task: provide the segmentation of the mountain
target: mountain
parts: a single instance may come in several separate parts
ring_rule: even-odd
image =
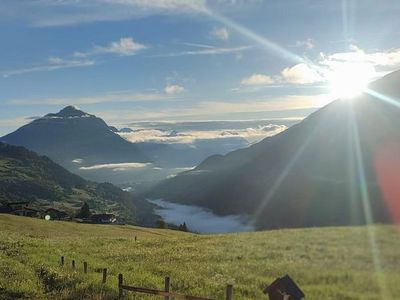
[[[400,181],[400,112],[399,108],[400,90],[400,72],[395,72],[371,84],[373,91],[391,98],[373,96],[366,93],[351,101],[339,100],[333,102],[308,117],[300,123],[275,136],[266,139],[248,148],[232,152],[226,155],[210,156],[194,169],[162,182],[146,195],[150,197],[163,198],[170,201],[196,205],[206,207],[221,215],[234,214],[247,214],[257,228],[270,228],[364,224],[370,216],[377,222],[391,222],[392,218],[399,215],[399,196],[393,184]]]
[[[155,217],[152,213],[152,206],[146,201],[134,197],[130,194],[108,183],[97,183],[91,182],[71,173],[48,158],[37,154],[22,147],[8,145],[0,142],[0,203],[4,204],[8,202],[28,201],[32,201],[34,206],[44,208],[56,205],[72,212],[77,210],[82,206],[83,202],[88,202],[89,206],[98,212],[112,212],[118,215],[120,219],[124,220],[128,222],[146,225],[155,225]]]
[[[234,150],[249,146],[249,142],[241,137],[228,137],[224,138],[218,138],[200,139],[185,143],[165,143],[143,142],[137,143],[138,147],[160,166],[166,168],[179,168],[192,167],[198,164],[209,156],[216,153],[225,154]]]
[[[84,163],[86,165],[90,165],[133,162],[147,162],[150,160],[136,145],[125,140],[117,134],[101,119],[93,115],[84,112],[72,106],[68,106],[57,113],[51,113],[39,118],[7,135],[1,138],[0,141],[10,144],[25,147],[42,155],[46,155],[58,163],[71,170],[75,168],[74,162]]]
[[[226,138],[222,139],[197,141],[186,144],[172,144],[152,142],[140,142],[132,143],[122,137],[124,133],[134,133],[132,129],[126,128],[119,130],[115,127],[109,126],[101,119],[78,109],[73,106],[68,106],[57,113],[51,113],[39,118],[9,134],[1,138],[0,141],[10,144],[25,147],[42,155],[47,156],[70,171],[87,179],[102,182],[104,181],[131,186],[139,185],[150,182],[159,181],[179,172],[184,168],[191,168],[213,153],[225,153],[248,145],[247,141],[239,137]]]

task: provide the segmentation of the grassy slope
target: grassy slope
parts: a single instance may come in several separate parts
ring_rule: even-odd
[[[152,206],[146,201],[139,199],[111,184],[107,183],[97,183],[85,180],[83,178],[71,173],[45,156],[41,156],[24,148],[0,143],[0,206],[2,203],[31,200],[33,205],[39,208],[57,207],[68,212],[72,215],[78,211],[84,202],[88,202],[90,207],[97,212],[102,213],[114,213],[119,216],[119,219],[136,224],[144,224],[150,226],[154,225],[158,218],[152,214]]]
[[[222,298],[226,283],[234,283],[234,299],[265,299],[261,290],[275,278],[287,272],[298,282],[305,292],[308,299],[382,299],[375,275],[367,234],[368,227],[353,227],[321,228],[203,236],[186,233],[127,226],[92,225],[46,221],[0,214],[0,299],[35,298],[80,299],[81,295],[87,295],[86,299],[115,299],[117,291],[116,275],[122,271],[127,282],[145,287],[163,287],[163,276],[170,276],[175,289],[193,295]],[[400,294],[400,245],[399,232],[392,226],[375,226],[369,228],[376,230],[383,268],[386,280],[387,292],[394,296]],[[39,266],[47,276],[51,292],[46,294],[43,287],[35,273]],[[104,288],[100,285],[101,275],[92,269],[107,267],[110,273],[110,279]],[[88,261],[90,270],[88,275],[81,274],[83,260]],[[69,267],[71,258],[77,260],[78,271],[73,273]],[[68,267],[60,268],[58,262],[61,255],[65,256]],[[128,299],[154,299],[146,296],[131,294]],[[66,287],[63,292],[55,292],[54,289]],[[134,242],[134,236],[138,236],[138,242]]]

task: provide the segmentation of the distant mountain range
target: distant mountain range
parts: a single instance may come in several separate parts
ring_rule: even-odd
[[[392,98],[384,100],[365,94],[351,101],[337,100],[311,115],[300,123],[273,137],[268,138],[248,148],[232,152],[226,155],[217,155],[209,157],[194,169],[164,181],[148,193],[146,196],[206,207],[221,215],[234,214],[249,214],[252,223],[258,228],[270,228],[362,224],[366,223],[370,211],[375,222],[391,222],[388,200],[387,183],[394,180],[400,181],[400,172],[393,173],[396,178],[382,178],[387,172],[381,170],[391,161],[395,162],[400,152],[400,72],[395,72],[371,84],[371,89]]]
[[[150,162],[150,159],[134,144],[127,141],[111,130],[107,124],[101,119],[93,115],[84,112],[72,106],[68,106],[57,113],[50,113],[43,117],[39,118],[9,134],[0,139],[3,142],[14,145],[23,146],[33,151],[47,156],[66,167],[74,167],[73,161],[79,160],[84,162],[88,165],[92,165],[108,163],[142,162]]]
[[[52,161],[48,158],[37,154],[22,147],[8,145],[0,142],[0,203],[3,204],[11,202],[26,201],[31,201],[35,207],[44,208],[56,206],[61,207],[68,211],[77,211],[82,206],[83,202],[87,202],[91,208],[99,212],[111,212],[117,214],[119,218],[128,222],[150,226],[154,226],[157,218],[152,212],[152,205],[146,201],[134,197],[129,193],[125,192],[109,183],[97,183],[91,182],[71,173]]]
[[[134,183],[157,181],[179,172],[184,168],[192,167],[199,163],[208,156],[215,153],[226,153],[239,148],[244,148],[250,144],[242,137],[229,137],[221,139],[201,140],[189,144],[179,143],[173,144],[150,142],[140,142],[132,143],[121,137],[123,133],[135,133],[131,128],[123,128],[119,130],[115,127],[107,125],[104,120],[80,110],[73,106],[68,106],[57,113],[51,113],[37,119],[9,134],[0,138],[1,142],[13,145],[22,146],[41,155],[45,155],[69,170],[88,179],[101,182],[106,181],[117,184],[128,183],[134,185]]]

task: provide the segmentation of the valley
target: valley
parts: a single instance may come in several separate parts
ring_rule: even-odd
[[[0,0],[0,235],[0,300],[113,300],[117,299],[253,300],[400,300],[400,0],[300,0],[294,1],[236,0]]]

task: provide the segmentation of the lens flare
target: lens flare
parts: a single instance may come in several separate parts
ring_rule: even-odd
[[[377,152],[375,156],[375,166],[378,182],[383,194],[384,199],[390,213],[394,222],[398,225],[400,225],[400,184],[399,186],[400,178],[400,159],[399,155],[400,151],[400,144],[392,144],[390,145],[383,145]]]
[[[360,95],[366,91],[368,85],[373,78],[376,77],[376,73],[374,67],[368,64],[360,63],[354,63],[349,62],[345,63],[342,63],[332,66],[332,70],[327,74],[327,78],[330,84],[331,95],[334,99],[338,99],[347,100],[352,99]]]
[[[361,148],[358,126],[357,121],[352,111],[352,136],[354,144],[354,155],[356,166],[358,180],[359,182],[364,215],[367,226],[367,231],[372,260],[374,265],[376,278],[380,289],[381,299],[392,299],[389,292],[386,282],[385,274],[382,267],[381,255],[377,239],[377,234],[372,212],[370,199],[363,160],[363,154]]]

